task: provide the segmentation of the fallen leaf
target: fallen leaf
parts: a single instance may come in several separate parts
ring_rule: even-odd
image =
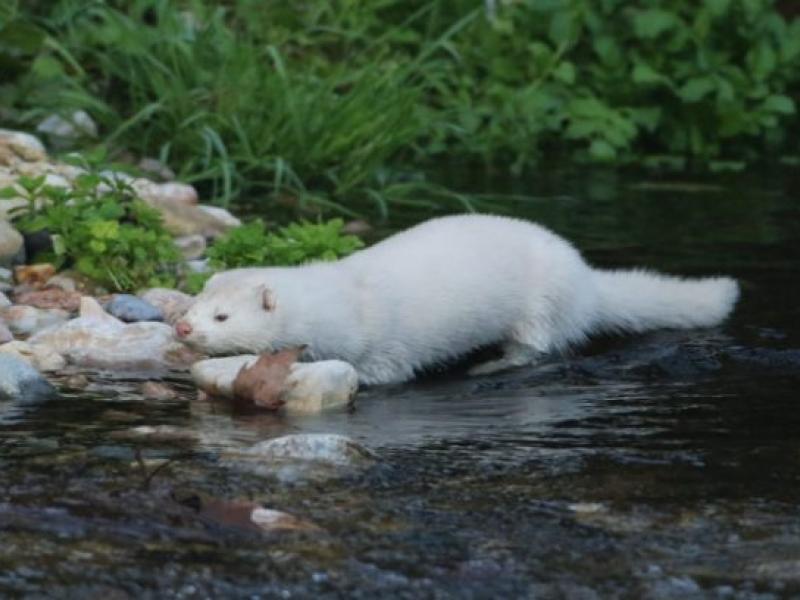
[[[250,403],[260,407],[275,410],[279,409],[285,402],[282,397],[291,365],[298,359],[304,348],[285,349],[273,354],[262,354],[251,367],[242,366],[233,383],[233,394],[236,399]]]

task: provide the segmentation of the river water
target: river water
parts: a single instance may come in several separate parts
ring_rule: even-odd
[[[5,413],[0,425],[0,596],[78,598],[309,598],[778,598],[800,596],[800,308],[797,276],[800,265],[800,178],[784,172],[677,181],[589,172],[574,177],[550,176],[531,181],[473,183],[473,189],[507,193],[503,210],[542,222],[573,241],[598,266],[640,266],[689,275],[725,273],[741,279],[743,297],[732,319],[720,329],[602,339],[538,366],[491,377],[468,379],[461,370],[430,374],[414,384],[362,390],[354,410],[306,418],[234,413],[225,406],[200,400],[183,377],[172,381],[180,397],[164,401],[143,400],[136,381],[96,379],[83,391],[73,391],[65,380],[61,400]],[[375,450],[376,465],[328,479],[287,481],[241,469],[223,458],[228,449],[291,432],[345,433]],[[317,526],[319,530],[264,533],[202,517],[185,498],[251,502],[286,511]],[[139,425],[165,425],[198,434],[199,439],[131,440],[125,433]]]

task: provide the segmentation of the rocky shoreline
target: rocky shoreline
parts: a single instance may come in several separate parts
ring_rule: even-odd
[[[171,327],[194,301],[191,295],[173,289],[151,288],[132,294],[109,294],[76,272],[58,272],[52,264],[27,264],[26,239],[12,224],[11,216],[29,205],[19,180],[24,177],[44,177],[45,185],[69,188],[86,170],[50,158],[40,139],[23,132],[0,130],[0,187],[19,190],[19,198],[6,193],[0,201],[0,367],[6,380],[0,398],[24,403],[33,388],[42,399],[55,390],[48,378],[69,366],[91,377],[92,372],[134,372],[156,380],[171,371],[190,371],[199,389],[213,396],[231,397],[232,383],[246,363],[251,364],[258,357],[246,356],[212,360],[197,354],[177,340]],[[242,222],[227,210],[198,203],[198,192],[190,185],[170,180],[171,172],[154,160],[144,163],[161,181],[119,172],[103,172],[105,179],[122,179],[139,198],[160,213],[164,227],[173,236],[190,272],[202,269],[206,244]],[[351,404],[357,387],[357,378],[352,366],[337,361],[292,365],[284,386],[281,409],[290,413],[307,414]]]

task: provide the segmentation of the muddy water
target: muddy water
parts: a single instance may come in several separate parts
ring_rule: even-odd
[[[300,419],[232,413],[227,407],[199,401],[184,379],[170,381],[180,393],[175,400],[145,401],[136,381],[98,380],[81,392],[64,385],[61,401],[5,412],[0,423],[0,596],[97,598],[198,597],[615,598],[800,598],[800,315],[797,275],[800,264],[800,181],[786,174],[672,182],[591,174],[514,183],[486,182],[485,188],[519,195],[504,202],[507,211],[537,219],[574,240],[592,261],[603,266],[641,265],[686,274],[732,273],[743,281],[743,300],[731,322],[716,330],[601,339],[569,356],[555,357],[540,366],[493,377],[466,379],[460,371],[432,374],[412,385],[364,390],[355,411]],[[224,458],[229,449],[290,432],[342,432],[375,449],[378,464],[331,478],[288,481],[243,469]],[[186,499],[247,500],[289,512],[322,530],[266,533],[208,518]],[[139,425],[169,425],[194,437],[137,441],[126,433]]]

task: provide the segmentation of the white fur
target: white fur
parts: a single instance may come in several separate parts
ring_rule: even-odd
[[[591,269],[568,242],[539,225],[515,219],[484,215],[463,215],[430,220],[342,260],[290,268],[259,268],[228,271],[212,278],[184,319],[193,329],[186,342],[215,354],[265,351],[307,344],[309,359],[343,359],[356,367],[361,383],[371,384],[407,381],[416,371],[457,357],[479,347],[500,342],[504,348],[504,358],[475,368],[476,374],[531,363],[543,353],[565,349],[596,331],[611,330],[641,331],[660,327],[688,328],[717,325],[729,314],[738,296],[738,285],[730,278],[683,279],[642,271],[607,271]],[[274,304],[268,311],[262,303],[265,288]],[[213,319],[219,312],[229,315],[224,323]]]

